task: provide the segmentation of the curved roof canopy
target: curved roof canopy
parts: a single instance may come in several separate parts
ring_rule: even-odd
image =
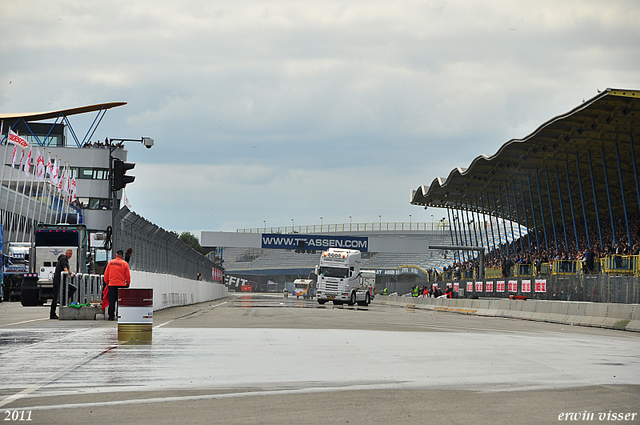
[[[570,111],[546,122],[525,138],[508,140],[493,156],[478,155],[467,168],[457,168],[451,171],[448,178],[435,178],[430,186],[421,186],[411,192],[411,204],[476,211],[516,221],[531,228],[535,218],[562,220],[570,224],[571,220],[595,219],[596,215],[605,220],[624,217],[625,207],[629,214],[640,212],[640,191],[638,187],[640,108],[640,91],[608,89]]]
[[[106,110],[116,107],[126,105],[126,102],[107,102],[109,103],[104,103],[79,107],[59,110],[44,112],[20,113],[8,113],[0,114],[0,119],[11,122],[12,121],[16,121],[23,119],[26,121],[38,121],[58,118],[62,116],[67,116],[92,112]]]

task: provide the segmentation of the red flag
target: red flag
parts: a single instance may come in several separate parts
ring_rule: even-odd
[[[101,308],[103,312],[108,306],[109,304],[108,290],[108,286],[106,284],[105,286],[102,293],[103,295],[102,306]]]

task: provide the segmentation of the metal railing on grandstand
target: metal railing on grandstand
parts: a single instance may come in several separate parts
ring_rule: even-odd
[[[212,281],[213,262],[186,244],[175,235],[159,227],[124,207],[119,212],[116,218],[116,242],[118,246],[114,249],[126,251],[129,247],[133,249],[133,255],[130,261],[130,266],[132,270],[169,274],[195,280],[199,272],[205,281]]]
[[[449,223],[437,221],[435,222],[395,222],[361,223],[326,224],[314,225],[289,226],[277,227],[267,227],[242,229],[238,229],[236,233],[262,233],[285,234],[291,234],[298,233],[302,234],[321,233],[344,232],[359,232],[392,231],[396,232],[401,231],[449,231]]]

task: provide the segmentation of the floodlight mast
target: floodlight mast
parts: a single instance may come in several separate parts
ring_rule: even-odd
[[[479,263],[478,278],[483,280],[485,276],[484,269],[484,261],[485,249],[482,247],[457,246],[448,246],[434,245],[430,245],[429,249],[439,250],[458,251],[476,251],[480,254],[478,255]]]

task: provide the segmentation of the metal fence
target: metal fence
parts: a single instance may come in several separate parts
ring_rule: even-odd
[[[406,281],[385,282],[381,285],[377,284],[379,294],[386,285],[389,293],[396,292],[400,295],[409,293],[413,285],[424,286],[438,285],[441,291],[445,290],[447,285],[455,284],[459,285],[459,297],[464,298],[508,298],[513,295],[522,296],[532,299],[615,303],[634,304],[640,303],[640,277],[633,276],[598,274],[552,275],[522,278],[518,277],[498,278],[482,280],[467,279],[431,282],[417,280]],[[544,281],[544,285],[540,287],[536,285],[536,281]],[[469,282],[472,290],[467,290]]]
[[[212,281],[214,263],[182,241],[175,235],[159,227],[124,207],[118,213],[116,217],[115,240],[117,245],[114,249],[126,251],[129,247],[133,249],[133,254],[130,261],[131,270],[170,274],[194,280],[200,272],[203,281]]]

